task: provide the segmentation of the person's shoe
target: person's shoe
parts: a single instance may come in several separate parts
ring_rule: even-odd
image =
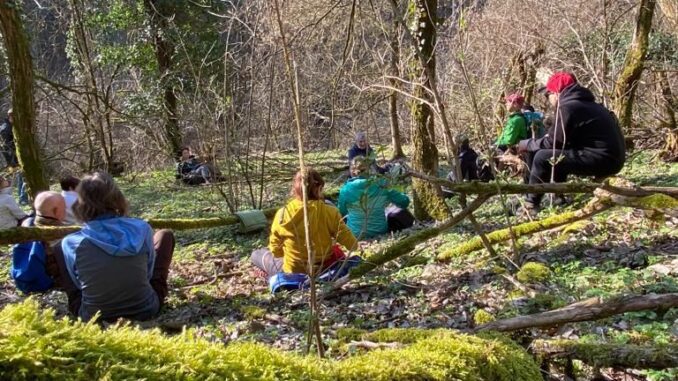
[[[536,217],[539,212],[539,206],[530,201],[520,198],[515,198],[510,202],[509,209],[509,215],[521,217],[526,216],[531,218]]]
[[[552,205],[560,207],[569,205],[572,201],[571,199],[562,194],[556,194],[555,196],[554,194],[552,201]]]

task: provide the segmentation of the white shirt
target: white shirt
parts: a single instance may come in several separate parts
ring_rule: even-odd
[[[13,188],[10,186],[0,190],[0,229],[4,229],[17,227],[18,220],[27,216],[25,212],[21,209],[13,197],[12,192]]]
[[[65,200],[66,208],[66,216],[63,222],[64,225],[73,225],[78,223],[74,215],[72,207],[78,197],[77,192],[73,191],[62,191],[61,193]]]

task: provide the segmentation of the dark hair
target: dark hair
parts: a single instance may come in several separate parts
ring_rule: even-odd
[[[73,211],[77,219],[83,222],[87,222],[103,215],[123,216],[127,215],[129,204],[111,176],[105,172],[95,172],[94,174],[83,178],[77,187],[78,198],[73,207]]]
[[[76,189],[76,188],[80,182],[81,181],[77,178],[69,175],[60,179],[60,185],[62,190],[64,191],[68,191]]]
[[[324,186],[325,182],[319,172],[311,168],[307,168],[306,170],[307,186],[306,188],[308,200],[323,200],[322,187]],[[302,171],[300,170],[295,175],[291,192],[291,195],[301,200],[303,198],[302,193]]]
[[[523,110],[526,110],[530,112],[534,112],[535,110],[533,106],[528,104],[527,104],[523,106]]]

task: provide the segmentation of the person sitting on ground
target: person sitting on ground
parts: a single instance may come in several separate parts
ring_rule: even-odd
[[[54,285],[61,286],[62,280],[56,258],[53,254],[55,251],[55,247],[59,247],[62,240],[58,239],[50,242],[40,241],[39,240],[20,243],[12,247],[12,265],[10,274],[17,288],[25,293],[46,291],[54,287]],[[41,226],[61,226],[66,215],[66,204],[64,198],[58,192],[50,191],[44,191],[37,195],[34,202],[35,215],[27,218],[20,225],[24,227]]]
[[[200,163],[192,153],[189,147],[182,147],[178,160],[176,178],[189,185],[195,185],[205,182],[201,175],[195,171],[200,167]]]
[[[507,110],[510,114],[501,134],[495,143],[496,147],[501,151],[504,152],[510,149],[520,141],[520,140],[528,138],[528,131],[526,117],[520,112],[524,102],[524,97],[517,92],[506,97],[506,106]]]
[[[350,167],[352,162],[355,157],[360,156],[370,159],[370,169],[377,173],[381,174],[385,174],[390,169],[387,167],[381,167],[377,165],[376,160],[376,156],[371,146],[370,146],[365,132],[358,132],[355,136],[355,143],[348,151],[349,179],[352,175],[350,169]]]
[[[16,227],[28,216],[20,207],[15,200],[12,194],[13,188],[10,181],[5,176],[0,176],[0,229],[6,229]]]
[[[308,254],[305,235],[303,203],[302,198],[302,172],[300,171],[295,175],[291,192],[292,198],[285,206],[277,211],[272,224],[268,247],[255,250],[250,257],[253,265],[260,269],[270,277],[280,272],[308,274],[312,271],[308,267]],[[310,239],[314,261],[313,273],[317,274],[345,258],[344,252],[335,244],[339,244],[350,251],[358,250],[358,241],[343,221],[342,217],[337,208],[326,203],[323,196],[324,180],[318,172],[312,169],[307,169],[308,222],[311,235]]]
[[[527,122],[528,137],[535,139],[540,138],[544,136],[546,131],[544,125],[544,113],[535,111],[534,107],[528,104],[524,104],[521,111],[525,118]]]
[[[352,176],[341,188],[338,199],[338,208],[342,215],[347,217],[347,225],[353,234],[360,239],[368,239],[383,234],[411,226],[414,221],[414,217],[406,220],[411,221],[408,226],[403,226],[389,220],[398,218],[397,213],[410,214],[407,210],[410,201],[407,195],[387,187],[386,180],[381,178],[369,178],[369,172],[370,160],[362,156],[355,156],[350,167]],[[390,217],[386,215],[387,206],[392,203],[399,209],[389,209]]]
[[[7,119],[0,126],[0,147],[6,166],[11,167],[16,167],[18,164],[15,145],[14,141],[13,128],[13,111],[11,108],[8,110]]]
[[[64,225],[73,225],[77,223],[77,221],[73,212],[73,206],[78,196],[75,190],[80,181],[79,179],[73,176],[67,176],[59,180],[62,191],[61,194],[65,200],[66,216],[63,222]]]
[[[68,296],[70,313],[87,321],[100,312],[100,318],[108,322],[121,318],[147,320],[157,315],[168,293],[167,280],[175,243],[173,232],[166,230],[160,230],[154,234],[149,224],[142,220],[128,217],[128,202],[110,175],[103,172],[98,172],[84,178],[77,187],[78,199],[74,206],[75,217],[84,224],[82,229],[65,237],[62,241],[61,250],[54,252],[64,280],[64,288]]]
[[[555,111],[553,125],[542,139],[523,139],[519,145],[519,152],[526,153],[529,169],[529,185],[550,182],[553,171],[553,181],[557,183],[566,181],[568,175],[592,176],[601,177],[614,175],[622,169],[625,161],[625,149],[624,138],[616,117],[602,105],[595,102],[595,98],[591,91],[579,84],[571,73],[557,72],[548,79],[546,86],[549,100]],[[542,194],[528,194],[523,207],[532,215],[537,212],[542,198]]]

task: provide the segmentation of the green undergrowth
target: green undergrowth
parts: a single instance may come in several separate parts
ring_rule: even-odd
[[[340,360],[326,360],[286,353],[263,345],[245,342],[224,346],[196,338],[190,330],[169,338],[158,331],[143,331],[128,325],[116,325],[104,330],[94,323],[71,322],[67,319],[55,319],[53,310],[41,311],[33,299],[23,303],[7,306],[0,313],[0,378],[11,380],[51,379],[55,380],[130,379],[163,380],[388,380],[541,380],[540,372],[535,362],[523,349],[500,336],[477,337],[440,330],[414,334],[395,331],[373,334],[373,338],[387,340],[409,338],[411,344],[399,349],[377,350]]]

